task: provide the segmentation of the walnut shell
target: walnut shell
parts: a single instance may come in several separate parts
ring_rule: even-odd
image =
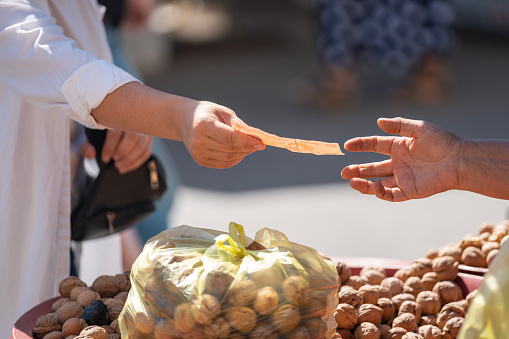
[[[459,260],[458,260],[451,256],[442,256],[438,257],[433,260],[433,270],[436,274],[439,280],[453,280],[457,277],[459,270],[459,265],[458,261],[461,260],[461,253]]]
[[[410,276],[405,282],[403,288],[403,293],[407,293],[411,294],[415,297],[421,292],[425,290],[425,287],[420,278],[416,276]]]
[[[324,295],[317,295],[312,297],[311,296],[309,303],[304,307],[300,311],[302,319],[307,319],[316,317],[320,318],[328,313],[329,301],[328,297]]]
[[[217,298],[212,295],[208,294],[202,294],[201,298],[197,304],[193,305],[192,310],[194,319],[200,324],[204,325],[213,323],[214,318],[215,320],[221,311],[221,307],[220,303]]]
[[[250,339],[265,339],[267,338],[272,339],[276,339],[278,338],[278,334],[276,330],[272,324],[263,322],[264,323],[261,323],[257,324],[253,331],[251,331],[249,338]]]
[[[153,333],[158,322],[157,318],[151,314],[147,314],[144,312],[137,312],[134,317],[134,324],[137,330],[142,333],[146,334],[150,334]]]
[[[363,299],[363,303],[366,304],[371,304],[376,305],[377,302],[379,298],[379,292],[378,288],[372,285],[365,285],[360,287],[358,291]]]
[[[280,333],[286,333],[291,331],[299,325],[300,321],[300,315],[299,311],[296,306],[292,304],[293,305],[285,305],[281,306],[271,315],[271,319],[272,323],[276,329]]]
[[[51,339],[64,339],[62,332],[58,331],[53,331],[44,336],[44,338]]]
[[[102,297],[107,297],[111,298],[120,292],[120,291],[117,285],[116,280],[114,276],[106,275],[102,275],[95,279],[91,287],[95,291]]]
[[[366,322],[369,322],[375,325],[375,326],[379,326],[381,324],[383,313],[383,309],[375,305],[371,304],[364,304],[359,307],[358,314],[359,314],[358,323],[359,324]]]
[[[122,299],[110,298],[104,298],[102,302],[107,308],[109,310],[116,307],[123,307],[125,303]]]
[[[115,295],[113,299],[117,299],[121,300],[125,303],[128,297],[129,292],[120,292],[116,295]]]
[[[127,292],[130,290],[131,286],[131,284],[129,276],[125,274],[118,274],[114,276],[114,279],[120,292]]]
[[[386,323],[394,316],[395,312],[395,307],[394,303],[391,299],[387,298],[379,298],[377,302],[377,306],[379,307],[383,310],[382,319],[382,323]]]
[[[256,313],[251,309],[247,307],[236,306],[226,310],[225,314],[228,321],[230,325],[237,330],[242,333],[246,333],[251,331],[255,328],[256,324]]]
[[[231,332],[231,328],[229,324],[226,319],[222,318],[217,318],[211,325],[213,331],[216,336],[220,338],[227,338]]]
[[[441,329],[436,326],[430,325],[423,325],[425,326],[420,326],[418,329],[418,333],[425,339],[442,339],[442,333]]]
[[[479,234],[486,233],[490,233],[494,230],[492,229],[496,226],[492,223],[488,222],[484,222],[479,228]]]
[[[457,317],[465,317],[466,314],[464,308],[459,305],[455,303],[451,303],[444,306],[437,317],[437,326],[442,329],[443,329],[448,320]]]
[[[466,303],[467,301],[466,309],[468,309],[474,297],[477,295],[478,291],[477,289],[472,291],[465,297]]]
[[[354,336],[355,339],[376,339],[380,338],[380,332],[377,326],[369,322],[366,322],[362,323],[355,329]]]
[[[357,290],[361,287],[368,284],[368,281],[366,277],[357,275],[352,275],[348,280],[343,283],[343,286],[350,286]]]
[[[400,306],[404,301],[408,300],[415,301],[416,299],[412,294],[406,293],[402,293],[392,297],[391,299],[394,303],[396,310],[397,311],[398,311]]]
[[[452,318],[447,321],[443,328],[442,335],[444,339],[454,339],[458,336],[465,319],[461,317],[454,317],[456,318]]]
[[[461,287],[456,283],[452,281],[441,281],[436,284],[433,291],[439,295],[441,302],[442,306],[448,303],[458,301],[463,298],[463,293]]]
[[[110,322],[118,318],[121,313],[123,310],[123,306],[116,306],[109,309],[109,320]]]
[[[94,339],[109,339],[109,335],[107,331],[103,328],[99,326],[92,325],[85,328],[81,331],[79,335],[82,336],[88,336]]]
[[[423,339],[423,337],[417,333],[412,332],[408,332],[402,336],[402,339]]]
[[[235,283],[231,288],[229,292],[228,300],[231,305],[238,306],[247,306],[251,304],[256,296],[257,288],[256,284],[250,280],[242,280]]]
[[[50,333],[56,331],[60,331],[62,328],[57,318],[56,314],[47,314],[39,317],[36,321],[36,323],[32,330],[34,334],[35,334],[37,338],[41,338]]]
[[[427,315],[436,315],[440,311],[441,307],[441,301],[440,297],[437,293],[430,291],[422,291],[416,298],[416,302],[421,306],[422,314]]]
[[[74,276],[69,276],[61,281],[59,285],[59,292],[62,297],[70,298],[70,293],[73,288],[79,286],[85,287],[88,285],[79,278]]]
[[[342,284],[348,280],[352,274],[351,270],[346,264],[342,262],[338,262],[336,265],[336,268],[341,285]]]
[[[438,254],[438,258],[440,257],[449,256],[453,257],[455,261],[460,262],[461,260],[461,255],[462,251],[460,247],[456,245],[452,245],[450,246],[446,246],[440,249],[439,253]]]
[[[77,301],[77,300],[79,296],[82,292],[88,290],[92,290],[88,287],[82,286],[77,286],[73,288],[70,293],[70,299],[73,301]]]
[[[426,252],[425,257],[431,260],[439,256],[438,255],[439,249],[435,248],[431,248]]]
[[[279,302],[279,298],[277,292],[273,287],[267,286],[257,291],[254,301],[253,306],[258,313],[262,315],[268,315],[273,313],[277,308]]]
[[[73,318],[80,318],[82,315],[84,310],[77,302],[71,301],[70,301],[61,306],[57,311],[56,314],[58,321],[62,326],[68,319]]]
[[[481,248],[481,249],[487,256],[489,253],[489,252],[495,249],[499,249],[500,248],[500,244],[497,242],[485,242]]]
[[[486,267],[486,254],[480,249],[476,247],[471,246],[464,249],[461,259],[463,264],[470,266],[477,267]]]
[[[52,312],[56,312],[62,305],[68,302],[73,301],[69,298],[64,298],[64,297],[59,299],[52,304],[51,310]]]
[[[84,308],[91,302],[94,300],[100,300],[100,296],[97,292],[87,289],[80,293],[76,300],[77,303]],[[77,288],[73,289],[74,290]]]
[[[393,327],[381,338],[386,339],[400,339],[408,332],[405,328],[399,327]]]
[[[333,338],[350,339],[354,339],[354,336],[352,332],[348,330],[341,329],[337,329],[335,335],[337,336],[333,336]],[[314,337],[312,338],[316,338],[318,337]]]
[[[378,271],[384,275],[384,277],[387,277],[387,273],[386,269],[380,266],[376,265],[367,265],[363,267],[360,272],[359,275],[363,275],[366,271],[374,270]]]
[[[344,303],[349,304],[356,308],[362,304],[363,300],[361,295],[358,291],[353,288],[341,288],[340,292],[338,294],[339,299],[339,303]]]
[[[363,271],[361,275],[367,278],[369,284],[374,285],[380,285],[381,283],[386,277],[383,273],[378,270],[372,269]]]
[[[437,317],[434,315],[422,315],[419,324],[419,326],[430,325],[436,326],[437,324]]]
[[[113,334],[116,334],[115,330],[111,327],[108,325],[102,325],[104,326],[100,326],[104,329],[105,329],[109,336]]]
[[[179,339],[182,337],[181,335],[176,328],[176,326],[173,320],[171,319],[161,318],[157,323],[154,329],[154,338],[159,339]]]
[[[472,234],[468,234],[463,237],[461,242],[458,246],[464,251],[466,248],[471,247],[475,247],[480,249],[484,243],[484,241],[479,237]]]
[[[403,313],[399,315],[393,320],[393,327],[401,327],[405,329],[409,332],[414,332],[417,328],[417,324],[415,315],[411,313]]]
[[[422,277],[421,281],[423,284],[426,292],[427,291],[432,291],[432,290],[435,285],[439,280],[437,275],[436,272],[428,272]]]
[[[398,311],[398,315],[400,315],[406,313],[410,313],[414,315],[416,319],[416,323],[419,323],[422,314],[422,310],[420,305],[417,302],[413,301],[404,301],[400,306]]]
[[[353,330],[357,324],[359,317],[357,312],[355,308],[348,304],[339,304],[334,314],[335,319],[338,325],[338,328],[349,330]]]
[[[196,321],[193,316],[192,305],[189,303],[182,303],[175,308],[175,314],[174,319],[177,330],[184,333],[189,331],[196,326]]]
[[[432,272],[432,260],[428,258],[419,258],[411,263],[410,267],[410,271],[412,276],[416,276],[422,278],[422,277],[425,273]]]
[[[394,273],[394,277],[395,277],[403,282],[407,282],[405,281],[411,276],[411,272],[410,269],[407,269],[403,268],[398,270]]]
[[[389,332],[391,328],[389,325],[385,324],[382,323],[382,324],[378,326],[378,328],[380,332],[380,338],[381,338]]]
[[[501,241],[507,234],[506,232],[497,230],[497,231],[494,230],[490,235],[487,241],[498,242],[500,243]]]
[[[298,307],[302,307],[308,304],[309,300],[308,294],[309,282],[304,277],[298,276],[291,276],[285,280],[282,287],[284,296],[288,302]]]
[[[489,267],[498,253],[499,253],[499,250],[497,249],[493,249],[495,250],[490,251],[488,255],[487,254],[486,263],[487,267]]]
[[[381,286],[388,288],[393,296],[402,293],[403,289],[404,282],[399,279],[395,277],[387,277],[381,282]]]
[[[79,335],[82,330],[88,326],[84,319],[78,318],[70,318],[63,324],[62,329],[62,335],[66,338],[70,335]]]

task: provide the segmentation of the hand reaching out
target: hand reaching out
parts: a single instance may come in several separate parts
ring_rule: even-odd
[[[389,155],[391,159],[375,163],[351,165],[343,169],[341,174],[344,179],[350,179],[350,186],[363,194],[373,194],[380,199],[395,202],[424,198],[442,192],[459,187],[459,164],[458,155],[462,140],[456,135],[427,122],[398,118],[390,119],[380,118],[377,125],[384,131],[391,134],[397,134],[401,136],[382,136],[360,137],[348,140],[344,146],[346,150],[353,152],[374,152]],[[369,178],[382,178],[379,180],[373,180]]]

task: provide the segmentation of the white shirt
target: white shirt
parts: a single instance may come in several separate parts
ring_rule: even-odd
[[[99,105],[107,94],[128,82],[137,80],[111,63],[111,54],[102,24],[103,8],[93,0],[0,0],[0,301],[0,339],[8,337],[15,321],[25,312],[37,304],[58,294],[58,283],[69,275],[70,219],[70,185],[69,142],[70,118],[93,128],[102,128],[89,113]]]

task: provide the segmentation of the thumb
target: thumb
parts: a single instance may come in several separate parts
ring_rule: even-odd
[[[96,151],[94,147],[88,141],[83,143],[80,150],[82,155],[87,158],[90,159],[91,159],[95,158],[96,154]]]

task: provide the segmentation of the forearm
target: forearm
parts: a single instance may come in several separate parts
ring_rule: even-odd
[[[509,200],[509,142],[502,140],[463,140],[460,150],[458,161],[458,168],[460,180],[460,185],[459,189],[469,191],[496,198]]]
[[[158,91],[137,82],[132,82],[124,85],[107,95],[100,105],[96,108],[92,110],[92,115],[100,124],[117,130],[130,131],[148,134],[153,136],[181,141],[184,131],[184,127],[186,123],[183,112],[188,112],[195,109],[199,103],[194,100]]]

